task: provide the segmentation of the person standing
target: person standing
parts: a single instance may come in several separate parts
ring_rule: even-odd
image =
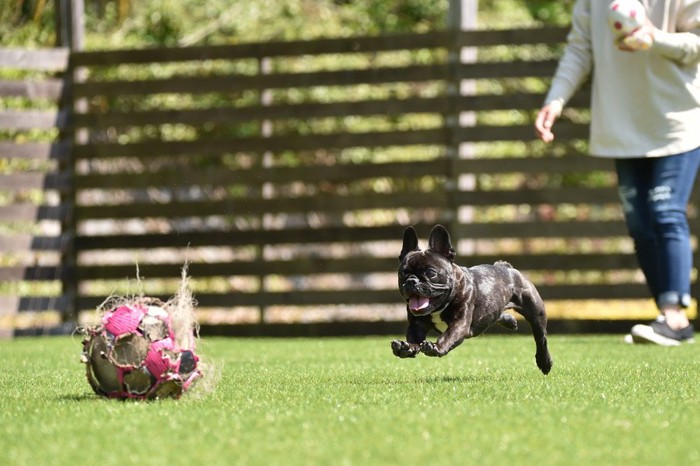
[[[571,30],[543,106],[538,112],[535,123],[535,135],[547,143],[554,139],[553,126],[568,101],[583,82],[592,77],[591,117],[589,147],[591,155],[613,159],[617,176],[619,198],[629,234],[634,243],[637,260],[660,313],[650,325],[635,325],[625,341],[635,343],[652,342],[666,347],[694,341],[694,330],[686,311],[691,303],[690,290],[692,263],[692,250],[686,210],[700,162],[700,1],[680,0],[641,0],[646,14],[645,24],[632,33],[618,37],[608,23],[609,0],[577,0],[573,9]]]

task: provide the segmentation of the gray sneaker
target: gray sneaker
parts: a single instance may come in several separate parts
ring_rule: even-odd
[[[630,335],[633,343],[651,343],[663,346],[679,346],[683,343],[694,343],[694,330],[692,324],[680,330],[674,330],[669,327],[664,317],[660,316],[648,325],[637,324],[631,330]]]

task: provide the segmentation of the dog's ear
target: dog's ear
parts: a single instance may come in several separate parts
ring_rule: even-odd
[[[409,252],[419,250],[418,243],[418,237],[416,231],[412,226],[408,226],[404,231],[403,238],[403,244],[401,252],[399,256],[399,261],[402,261]]]
[[[452,262],[456,258],[456,254],[451,244],[451,239],[449,233],[443,226],[438,224],[433,227],[429,237],[429,249],[445,257]]]

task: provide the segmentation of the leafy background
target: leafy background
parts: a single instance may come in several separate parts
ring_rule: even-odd
[[[145,2],[130,0],[85,0],[86,49],[166,45],[214,44],[281,39],[307,39],[396,32],[423,32],[445,28],[448,1],[420,0],[389,1],[364,0],[239,0],[232,2],[225,0],[156,0]],[[0,40],[4,46],[52,46],[55,42],[54,14],[58,0],[0,0]],[[479,28],[491,28],[541,24],[567,24],[574,0],[482,0],[479,4]]]

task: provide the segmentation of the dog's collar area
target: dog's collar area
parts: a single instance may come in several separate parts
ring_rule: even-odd
[[[440,309],[433,310],[431,313],[431,315],[437,314],[441,314],[448,306],[450,304],[448,300]]]
[[[443,333],[447,330],[448,326],[447,322],[442,319],[441,314],[444,309],[434,312],[430,314],[431,320],[436,329],[441,333]]]

